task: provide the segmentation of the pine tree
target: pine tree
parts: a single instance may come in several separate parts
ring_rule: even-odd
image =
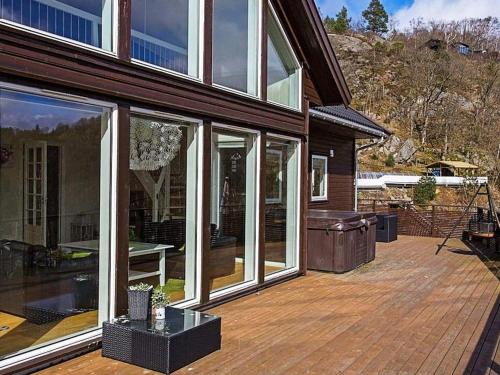
[[[362,12],[362,16],[366,21],[368,30],[378,34],[382,34],[388,32],[388,15],[385,9],[380,0],[371,0],[371,1],[367,9]]]
[[[332,18],[328,16],[324,19],[324,23],[326,30],[330,33],[342,34],[349,30],[350,26],[351,18],[348,17],[348,13],[347,9],[344,5],[338,14],[337,12],[336,18]]]
[[[341,34],[345,33],[350,27],[351,18],[348,17],[348,13],[347,9],[344,5],[336,16],[335,24],[334,28],[334,32]]]

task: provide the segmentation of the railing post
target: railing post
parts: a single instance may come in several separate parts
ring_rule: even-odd
[[[436,207],[433,203],[432,208],[431,225],[431,237],[434,237],[435,235],[435,228],[436,222],[435,224],[436,216]]]
[[[374,199],[372,204],[372,208],[373,212],[376,212],[376,200]]]

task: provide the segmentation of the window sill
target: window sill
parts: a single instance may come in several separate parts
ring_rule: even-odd
[[[310,199],[310,203],[321,203],[328,202],[328,198],[326,197],[322,198],[312,198]]]

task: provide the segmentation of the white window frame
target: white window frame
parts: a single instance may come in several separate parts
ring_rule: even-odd
[[[176,302],[170,305],[180,308],[186,308],[200,304],[201,298],[202,268],[202,254],[203,240],[201,235],[202,221],[203,216],[200,208],[204,206],[202,201],[203,193],[201,188],[203,181],[203,175],[202,171],[203,163],[203,137],[204,127],[203,120],[195,118],[177,115],[166,112],[149,110],[141,107],[130,107],[131,118],[135,114],[148,116],[160,119],[185,121],[191,123],[195,126],[195,131],[194,138],[197,143],[197,173],[196,182],[198,187],[196,193],[197,204],[196,205],[196,232],[197,236],[196,240],[195,283],[195,298]]]
[[[283,175],[283,156],[281,151],[277,150],[268,149],[270,150],[266,150],[266,155],[269,154],[277,155],[279,158],[279,170],[278,174],[279,182],[279,194],[278,198],[267,198],[267,191],[266,194],[265,203],[268,204],[280,204],[282,201],[282,197]]]
[[[311,157],[311,201],[324,201],[328,200],[328,157],[326,156],[313,154]],[[325,177],[323,183],[324,195],[320,196],[314,196],[314,182],[315,184],[314,175],[314,161],[315,159],[324,161],[324,175]]]
[[[300,269],[300,238],[301,232],[300,228],[301,210],[301,203],[300,205],[301,195],[302,173],[301,174],[302,160],[302,143],[301,139],[293,137],[281,135],[280,134],[268,133],[266,137],[270,137],[287,141],[292,141],[297,142],[297,157],[298,161],[297,166],[297,183],[296,187],[297,193],[296,228],[297,226],[295,242],[296,241],[295,251],[295,255],[296,265],[292,268],[287,269],[269,274],[264,277],[264,282],[268,281],[285,276],[285,275],[297,273]]]
[[[117,183],[118,173],[118,134],[119,130],[118,121],[118,108],[117,104],[56,91],[35,88],[22,85],[7,83],[0,80],[0,89],[3,89],[58,99],[68,100],[74,102],[110,108],[111,118],[109,123],[111,134],[110,150],[111,162],[110,179],[111,179],[110,198],[110,218],[109,227],[108,270],[116,269],[117,229],[117,217],[116,217],[118,198],[118,187]],[[71,346],[78,346],[85,342],[94,342],[102,337],[102,326],[98,326],[49,341],[47,344],[18,354],[13,354],[4,359],[0,359],[0,374],[4,371],[10,371],[24,364],[38,359],[42,360],[45,358],[54,356]],[[116,272],[109,272],[108,283],[108,303],[107,310],[108,318],[111,319],[116,316]]]
[[[255,215],[255,220],[254,224],[255,228],[254,247],[254,268],[253,270],[254,274],[252,280],[242,282],[210,293],[209,299],[213,300],[232,293],[249,288],[250,287],[258,284],[259,256],[259,229],[260,223],[259,219],[260,209],[260,189],[259,189],[261,178],[261,164],[259,155],[261,154],[261,132],[253,129],[245,128],[214,122],[212,125],[212,131],[219,129],[232,131],[245,134],[252,134],[255,136],[256,168],[255,191],[255,205],[254,209]],[[205,270],[206,273],[209,270]]]
[[[84,43],[39,29],[28,26],[8,20],[0,19],[0,24],[6,25],[12,28],[30,33],[34,35],[39,36],[71,46],[75,46],[101,54],[117,58],[118,34],[119,36],[118,27],[118,0],[111,0],[112,4],[112,39],[111,43],[112,46],[111,51]]]
[[[198,75],[194,76],[187,74],[181,73],[174,70],[155,65],[138,59],[132,58],[130,51],[130,58],[131,62],[135,65],[141,66],[164,73],[170,75],[179,77],[197,82],[203,82],[204,77],[203,72],[204,74],[204,48],[205,36],[204,32],[205,16],[205,0],[199,0],[199,7],[198,12],[199,16],[198,25]],[[132,33],[132,27],[130,27],[130,33]],[[188,47],[188,55],[189,53],[189,45]]]
[[[303,69],[302,65],[299,61],[295,52],[283,27],[279,18],[271,2],[269,2],[268,7],[277,24],[279,29],[283,36],[287,45],[291,52],[295,62],[298,67],[298,72],[297,70],[298,78],[298,107],[291,106],[280,103],[267,99],[267,102],[276,106],[288,109],[297,112],[302,112],[303,108],[303,104],[302,100],[303,94]],[[266,61],[266,69],[268,63]],[[266,28],[267,31],[267,25]]]
[[[257,11],[257,51],[256,62],[257,66],[256,73],[257,78],[256,95],[245,92],[212,82],[212,86],[221,90],[246,97],[256,99],[262,99],[262,66],[260,58],[262,55],[262,44],[263,22],[262,18],[263,2],[268,0],[258,0]],[[213,76],[213,55],[212,57],[212,78]],[[213,17],[211,22],[214,22]],[[213,29],[213,23],[212,26]]]

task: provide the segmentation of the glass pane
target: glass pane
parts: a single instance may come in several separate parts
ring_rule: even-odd
[[[0,2],[1,6],[0,18],[10,21],[83,43],[108,50],[112,50],[112,0],[16,0],[5,0]]]
[[[269,148],[266,151],[266,166],[267,170],[266,177],[266,202],[273,203],[280,203],[282,200],[283,176],[283,152],[280,150]]]
[[[172,303],[195,298],[196,272],[196,226],[197,156],[196,127],[193,123],[171,119],[160,119],[136,115],[131,118],[130,139],[130,180],[129,241],[130,255],[129,284],[144,282],[154,285],[163,285]],[[138,249],[145,255],[137,256],[133,255]],[[163,266],[160,259],[164,255],[166,259]]]
[[[312,181],[312,197],[326,197],[326,177],[325,173],[326,165],[326,159],[321,158],[313,157],[312,162],[312,174],[313,172]]]
[[[212,132],[212,163],[211,220],[211,246],[209,271],[212,291],[223,289],[255,278],[255,256],[256,182],[257,178],[256,163],[256,137],[252,134],[217,129]]]
[[[110,144],[105,131],[109,109],[5,89],[0,89],[0,220],[0,325],[7,328],[0,333],[0,359],[36,348],[70,335],[97,328],[103,319],[107,319],[108,303],[104,303],[108,293],[108,266],[105,261],[109,256],[109,223],[102,219],[108,214],[109,202],[101,206],[102,198],[109,194],[110,177],[101,165],[109,164],[110,158],[101,164],[102,151],[108,149]],[[33,164],[25,164],[26,160],[39,161]],[[100,274],[101,266],[107,274]],[[34,169],[38,178],[33,180]]]
[[[297,211],[299,206],[298,185],[298,146],[298,142],[281,140],[277,138],[268,138],[266,150],[266,195],[265,218],[265,274],[267,275],[297,266]]]
[[[258,80],[258,40],[259,36],[258,25],[259,13],[258,0],[214,0],[213,37],[213,82],[220,85],[257,96]]]
[[[199,76],[198,56],[199,52],[199,11],[200,7],[199,0],[132,0],[132,21],[131,54],[133,58],[181,73],[197,77]]]
[[[268,17],[268,66],[267,70],[268,74],[268,100],[274,102],[295,108],[299,108],[299,78],[300,70],[293,52],[290,48],[285,36],[272,12],[269,12]]]

